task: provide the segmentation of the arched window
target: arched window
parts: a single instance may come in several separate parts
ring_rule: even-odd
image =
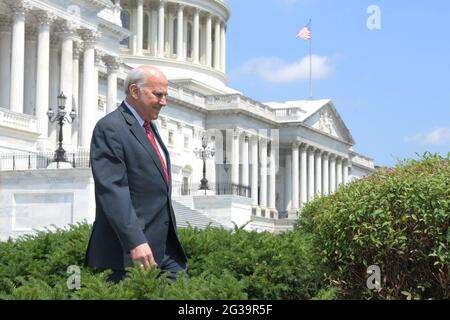
[[[128,11],[122,9],[120,18],[121,16],[122,27],[128,30],[130,30],[130,15]],[[124,39],[120,43],[122,47],[129,48],[130,44],[129,38],[128,37]]]
[[[145,50],[149,50],[149,25],[150,21],[149,16],[147,13],[144,13],[143,29],[143,49]]]
[[[193,48],[192,44],[193,28],[191,23],[189,22],[187,25],[187,40],[186,38],[187,44],[186,42],[187,48],[187,58],[192,58],[192,50]]]

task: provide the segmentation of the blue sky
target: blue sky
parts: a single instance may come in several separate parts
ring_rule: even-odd
[[[247,96],[262,102],[301,100],[308,99],[308,70],[307,65],[308,43],[295,37],[298,30],[312,18],[314,67],[313,94],[314,99],[332,99],[356,141],[355,151],[375,159],[376,165],[393,166],[399,159],[416,157],[416,152],[421,154],[426,151],[446,155],[450,150],[450,1],[360,0],[227,0],[232,12],[227,31],[227,69],[230,86],[241,91]],[[369,5],[376,5],[380,10],[381,30],[369,30],[367,23],[373,12],[367,13]]]

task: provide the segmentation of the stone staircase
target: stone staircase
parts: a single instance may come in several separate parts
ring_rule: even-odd
[[[196,227],[200,229],[204,229],[209,226],[219,228],[223,225],[212,219],[206,214],[196,210],[192,209],[189,205],[190,203],[192,206],[192,200],[187,199],[189,197],[182,197],[186,199],[180,199],[181,197],[174,197],[172,200],[173,210],[174,208],[177,223],[177,227],[185,228],[189,226]]]

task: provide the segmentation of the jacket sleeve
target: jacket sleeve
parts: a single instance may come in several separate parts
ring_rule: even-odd
[[[100,121],[96,126],[93,133],[90,153],[92,170],[95,184],[96,200],[96,204],[104,214],[118,237],[123,249],[127,253],[139,245],[148,242],[139,224],[131,199],[128,181],[127,170],[120,134],[112,125],[106,125]]]

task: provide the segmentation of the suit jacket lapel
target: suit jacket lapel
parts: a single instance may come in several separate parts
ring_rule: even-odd
[[[163,179],[166,183],[168,185],[162,165],[158,155],[155,149],[149,140],[145,132],[144,128],[140,126],[138,122],[128,109],[123,102],[120,108],[125,119],[130,126],[130,130],[136,138],[144,148],[151,157],[151,158],[157,167]]]

